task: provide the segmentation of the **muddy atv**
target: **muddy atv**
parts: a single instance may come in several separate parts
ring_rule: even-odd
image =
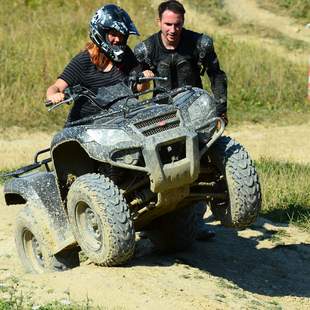
[[[177,251],[186,249],[193,243],[196,233],[195,204],[203,202],[209,205],[216,219],[228,227],[243,228],[254,222],[261,207],[261,196],[259,180],[254,165],[247,152],[240,144],[228,137],[222,136],[225,126],[223,120],[216,116],[216,101],[203,89],[184,87],[168,92],[161,92],[151,99],[139,100],[127,85],[121,83],[113,86],[101,88],[97,95],[78,85],[68,90],[66,100],[51,108],[78,100],[83,97],[98,108],[98,113],[70,123],[54,136],[49,149],[39,152],[35,157],[34,163],[10,173],[4,187],[6,205],[26,204],[17,218],[16,241],[18,254],[26,270],[33,272],[68,269],[79,265],[79,253],[81,249],[90,260],[98,265],[111,266],[123,264],[133,256],[135,244],[135,232],[143,230],[160,251]]]

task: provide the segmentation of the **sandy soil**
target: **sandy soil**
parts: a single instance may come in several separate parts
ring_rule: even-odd
[[[211,242],[196,242],[190,251],[162,257],[156,253],[148,240],[137,240],[135,257],[127,266],[115,268],[106,268],[83,262],[80,267],[67,272],[38,275],[24,274],[15,250],[14,237],[15,218],[20,206],[6,207],[1,193],[0,204],[0,215],[2,222],[0,229],[0,297],[8,294],[6,290],[27,296],[36,304],[42,304],[54,300],[64,303],[77,302],[86,304],[88,299],[92,305],[106,306],[110,309],[156,309],[160,307],[164,309],[207,309],[212,307],[219,309],[237,308],[242,309],[277,309],[281,307],[285,309],[306,309],[310,301],[310,246],[310,235],[295,228],[269,222],[261,217],[249,230],[237,231],[223,228],[206,213],[206,219],[216,230],[216,239]],[[265,127],[252,125],[228,130],[227,133],[243,144],[254,158],[266,157],[303,163],[310,163],[310,145],[307,141],[310,126]],[[27,157],[32,158],[32,153],[39,148],[48,146],[51,136],[45,133],[27,134],[17,129],[0,134],[1,147],[0,151],[1,167],[25,163]],[[19,152],[26,146],[30,146],[27,151]],[[9,156],[10,165],[6,160]]]
[[[13,236],[15,217],[20,207],[7,207],[0,201],[0,215],[2,222],[0,229],[0,297],[8,296],[4,289],[14,290],[14,296],[23,296],[29,298],[37,305],[57,300],[65,304],[76,302],[86,304],[105,306],[109,309],[207,309],[211,307],[218,309],[229,309],[233,308],[244,309],[306,309],[310,301],[310,246],[310,235],[295,228],[271,223],[261,217],[251,228],[241,231],[223,228],[206,215],[216,232],[216,239],[210,242],[196,242],[190,251],[167,256],[160,256],[153,249],[148,240],[137,240],[135,257],[127,266],[114,268],[99,267],[84,261],[80,267],[65,272],[36,275],[23,273],[16,254]]]

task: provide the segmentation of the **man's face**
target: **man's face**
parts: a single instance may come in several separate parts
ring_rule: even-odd
[[[165,10],[162,15],[161,19],[158,22],[162,33],[163,39],[170,43],[176,43],[179,41],[182,29],[184,23],[184,19],[182,15],[180,14],[175,13],[169,10]]]

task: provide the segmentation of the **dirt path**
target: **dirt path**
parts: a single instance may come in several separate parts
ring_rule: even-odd
[[[268,27],[274,29],[287,36],[291,38],[301,40],[310,43],[310,29],[306,29],[303,25],[298,24],[292,19],[286,16],[280,16],[266,10],[259,8],[255,0],[229,0],[224,2],[226,8],[232,15],[236,16],[238,20],[247,23],[251,23]]]
[[[216,240],[206,243],[196,242],[191,251],[167,256],[159,256],[147,240],[137,240],[135,257],[126,267],[112,268],[99,267],[85,262],[79,267],[67,272],[38,275],[24,274],[16,254],[13,235],[15,218],[20,207],[6,207],[1,193],[0,200],[0,297],[14,291],[13,296],[28,296],[36,304],[41,304],[56,300],[66,303],[75,301],[86,304],[88,298],[92,305],[101,305],[111,309],[195,309],[229,309],[233,308],[246,309],[306,309],[310,302],[310,235],[295,228],[271,223],[261,218],[251,228],[239,232],[221,227],[218,222],[212,222],[212,218],[208,217],[216,232]],[[244,144],[253,158],[265,157],[310,163],[310,144],[306,139],[309,135],[310,125],[300,126],[275,127],[251,126],[228,130],[228,134]],[[0,152],[1,166],[7,156],[12,157],[14,163],[24,162],[26,157],[31,155],[17,152],[18,148],[17,140],[23,145],[31,145],[32,150],[48,145],[47,134],[23,135],[17,129],[14,134],[0,135],[1,147]]]
[[[216,309],[281,309],[306,309],[310,301],[310,246],[310,235],[296,229],[297,228],[273,224],[261,218],[251,228],[239,232],[221,227],[218,222],[211,222],[217,234],[214,241],[205,243],[196,241],[191,251],[174,255],[160,256],[155,253],[147,240],[137,240],[137,248],[135,257],[126,267],[110,268],[101,267],[85,262],[79,267],[67,272],[36,275],[25,274],[21,268],[15,252],[13,233],[15,217],[18,211],[18,207],[5,207],[2,200],[0,206],[0,215],[2,223],[0,227],[0,297],[8,294],[2,291],[13,289],[16,297],[22,294],[38,305],[57,300],[65,304],[75,301],[85,305],[88,299],[91,304],[105,306],[109,309],[208,309],[212,306]]]
[[[310,163],[310,143],[308,142],[310,134],[310,122],[303,125],[279,126],[249,125],[237,128],[233,128],[228,127],[225,134],[234,138],[246,147],[253,159],[258,159],[262,157],[271,158],[277,160],[291,161],[301,163]],[[52,134],[40,132],[38,133],[26,133],[20,129],[16,128],[9,131],[0,131],[0,170],[7,169],[14,169],[18,167],[32,163],[34,155],[38,150],[49,147]]]
[[[186,20],[186,26],[188,22],[197,31],[212,34],[216,34],[225,35],[231,37],[236,42],[245,42],[265,49],[271,52],[298,64],[308,65],[309,59],[309,54],[307,50],[297,49],[288,51],[286,47],[280,44],[276,38],[267,37],[256,32],[245,33],[243,25],[250,23],[262,26],[269,29],[273,29],[292,39],[298,39],[310,43],[310,29],[306,29],[303,25],[297,24],[291,18],[284,16],[278,16],[268,11],[261,9],[254,0],[228,0],[224,2],[224,10],[236,18],[236,21],[226,26],[219,26],[217,22],[203,10],[193,7],[187,7]],[[156,0],[153,6],[156,7],[160,1]]]

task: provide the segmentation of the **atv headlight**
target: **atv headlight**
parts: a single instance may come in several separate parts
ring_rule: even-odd
[[[104,129],[106,130],[98,129],[88,129],[87,132],[88,136],[91,138],[90,141],[95,141],[100,144],[103,145],[108,145],[112,146],[114,141],[118,144],[127,142],[131,142],[132,140],[128,135],[127,133],[122,130],[118,129]]]
[[[209,95],[210,94],[204,93],[197,99],[192,103],[188,110],[191,121],[195,124],[195,127],[203,127],[203,123],[207,122],[207,121],[216,116],[216,106],[214,98]]]

